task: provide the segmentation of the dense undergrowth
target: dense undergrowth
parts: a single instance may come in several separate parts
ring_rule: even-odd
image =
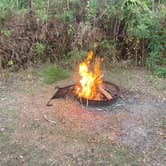
[[[148,69],[152,70],[157,76],[165,76],[166,54],[166,4],[165,0],[156,1],[146,0],[102,0],[63,0],[59,1],[53,0],[1,0],[0,5],[0,69],[9,67],[13,69],[26,68],[31,64],[42,63],[47,61],[51,62],[68,61],[63,64],[71,67],[84,56],[89,49],[94,49],[97,55],[102,56],[106,59],[107,62],[115,62],[123,60],[127,60],[134,65],[146,65]]]

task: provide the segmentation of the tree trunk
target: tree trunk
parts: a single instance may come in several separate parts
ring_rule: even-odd
[[[16,1],[17,8],[19,8],[19,0]]]
[[[28,0],[28,5],[31,10],[32,10],[33,6],[33,0]]]

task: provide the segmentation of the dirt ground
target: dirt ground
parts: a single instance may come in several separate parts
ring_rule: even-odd
[[[55,85],[67,85],[72,82],[72,78],[56,82],[54,85],[47,85],[43,83],[36,69],[31,69],[17,73],[4,72],[1,76],[0,85],[0,166],[34,166],[39,165],[74,166],[144,166],[166,166],[166,79],[157,78],[153,76],[144,69],[118,68],[114,67],[109,72],[105,72],[105,79],[113,82],[119,85],[121,89],[121,97],[114,105],[103,108],[86,108],[71,100],[62,100],[64,99],[55,100],[52,107],[47,107],[46,103],[53,94]]]

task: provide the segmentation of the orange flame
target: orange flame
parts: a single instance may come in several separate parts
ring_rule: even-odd
[[[98,57],[96,57],[92,66],[92,59],[94,54],[93,51],[89,51],[87,56],[85,60],[86,61],[81,62],[79,66],[79,73],[81,77],[81,78],[78,85],[77,84],[75,88],[75,92],[79,97],[83,97],[89,99],[100,99],[100,94],[98,90],[98,87],[103,83],[101,79],[100,61],[101,63],[102,59]],[[91,69],[92,67],[92,71]]]

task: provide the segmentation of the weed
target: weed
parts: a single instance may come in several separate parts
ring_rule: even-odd
[[[42,43],[37,42],[36,45],[35,50],[37,54],[43,54],[46,49],[46,45]]]
[[[2,32],[6,37],[10,37],[12,33],[11,34],[11,30],[7,29],[3,29]]]
[[[166,68],[159,67],[161,68],[157,68],[154,70],[154,74],[159,77],[162,77],[166,78]]]
[[[43,69],[42,74],[41,72],[43,82],[47,84],[51,84],[58,80],[64,79],[68,77],[69,77],[69,72],[61,68],[60,69],[57,65],[51,64],[53,65],[47,66],[47,67]]]

